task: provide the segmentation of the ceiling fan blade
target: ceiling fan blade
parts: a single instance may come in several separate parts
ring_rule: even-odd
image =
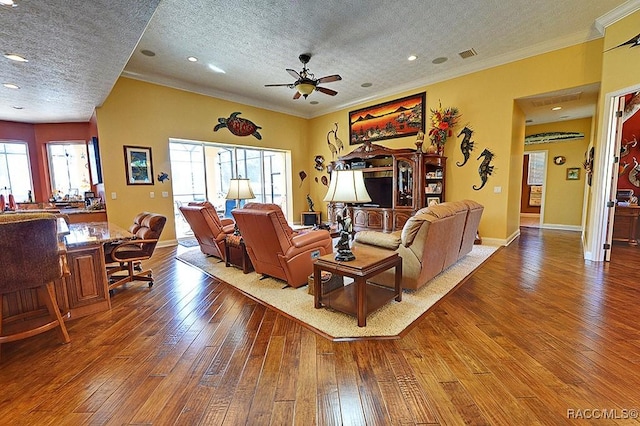
[[[286,86],[292,88],[293,88],[293,85],[289,83],[285,84],[266,84],[265,87],[269,87]]]
[[[302,78],[298,72],[292,69],[286,69],[287,72],[292,76],[297,79],[301,79]]]
[[[318,87],[317,85],[316,90],[331,96],[335,96],[338,92],[337,92],[333,90],[322,87]]]
[[[342,80],[341,76],[336,74],[337,75],[332,75],[323,77],[317,80],[317,82],[318,84],[331,82]]]
[[[301,95],[298,91],[296,91],[293,97],[294,100],[299,99]]]

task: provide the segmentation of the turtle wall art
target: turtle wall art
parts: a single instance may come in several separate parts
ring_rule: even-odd
[[[257,130],[262,128],[248,119],[238,117],[242,112],[234,112],[227,118],[222,117],[218,118],[218,124],[213,128],[214,132],[222,128],[228,128],[230,132],[234,135],[243,137],[251,135],[260,140],[263,138]]]

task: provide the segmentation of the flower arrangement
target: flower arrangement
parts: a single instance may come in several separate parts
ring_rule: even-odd
[[[456,125],[459,118],[459,110],[454,107],[443,109],[441,104],[437,110],[432,109],[430,118],[431,122],[431,127],[428,134],[432,144],[441,149],[445,144],[447,137],[452,136],[453,133],[452,128]]]

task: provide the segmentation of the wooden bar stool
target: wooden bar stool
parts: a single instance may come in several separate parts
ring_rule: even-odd
[[[67,344],[70,339],[56,299],[54,282],[69,273],[66,261],[64,246],[58,243],[56,218],[53,214],[27,213],[23,214],[0,214],[0,344],[31,337],[55,328],[62,342]],[[39,301],[45,305],[48,315],[46,319],[34,320],[29,313],[17,315],[13,318],[3,318],[3,295],[36,288]],[[12,324],[11,333],[4,329],[8,322]],[[33,314],[42,316],[42,311],[35,311]]]

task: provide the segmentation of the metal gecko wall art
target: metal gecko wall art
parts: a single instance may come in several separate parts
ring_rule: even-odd
[[[484,157],[478,169],[479,174],[482,182],[478,188],[475,184],[471,187],[475,190],[481,190],[485,185],[489,176],[493,173],[494,166],[490,164],[494,157],[495,156],[489,149],[485,148],[477,159]]]
[[[456,162],[457,166],[461,167],[465,165],[470,157],[470,154],[474,147],[474,142],[470,140],[472,135],[474,131],[467,126],[465,126],[456,137],[464,136],[460,146],[461,151],[464,157],[464,161],[462,163]]]

